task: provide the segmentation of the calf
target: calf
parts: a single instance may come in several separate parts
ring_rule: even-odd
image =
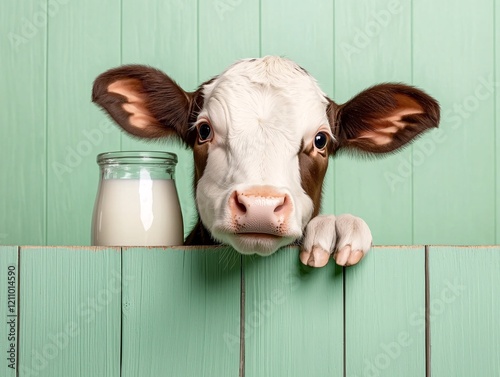
[[[314,78],[294,62],[283,58],[269,57],[239,61],[218,76],[203,84],[194,92],[186,92],[164,73],[151,67],[130,65],[112,69],[100,75],[94,83],[92,99],[107,112],[125,131],[139,138],[178,138],[193,150],[195,198],[200,219],[185,241],[186,245],[225,243],[230,245],[243,254],[270,255],[282,246],[301,241],[301,263],[317,267],[324,266],[332,254],[337,264],[344,266],[358,263],[371,247],[372,236],[364,220],[351,215],[319,215],[323,181],[328,165],[328,159],[340,150],[348,150],[371,154],[383,154],[399,149],[421,133],[439,124],[439,106],[433,98],[416,88],[400,84],[383,84],[368,88],[343,105],[336,104],[322,92]]]

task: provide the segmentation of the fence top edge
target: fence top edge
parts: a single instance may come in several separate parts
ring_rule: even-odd
[[[100,246],[78,245],[0,245],[0,249],[14,248],[27,249],[63,249],[86,250],[94,251],[107,250],[112,250],[123,251],[131,249],[137,249],[172,250],[195,251],[220,250],[231,249],[231,247],[224,245],[208,245],[186,246],[181,245],[175,246]],[[416,245],[373,245],[372,250],[391,249],[411,249],[436,248],[477,249],[500,248],[500,245],[491,244],[485,245],[465,245],[443,244],[426,245],[422,244]],[[287,249],[298,250],[299,246],[292,245],[283,247],[282,249]]]

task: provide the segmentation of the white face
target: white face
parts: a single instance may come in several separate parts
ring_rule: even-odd
[[[215,238],[234,247],[242,253],[270,254],[278,248],[299,238],[315,210],[315,204],[303,187],[304,172],[300,171],[299,160],[304,152],[311,158],[316,158],[315,139],[320,132],[332,142],[333,138],[326,112],[328,101],[314,79],[293,62],[275,56],[238,62],[214,80],[203,87],[204,103],[195,125],[199,129],[203,124],[205,135],[211,130],[210,136],[198,142],[194,149],[195,160],[206,162],[201,177],[197,183],[196,200],[202,222]],[[318,157],[328,160],[327,152]],[[315,184],[322,186],[322,175]]]

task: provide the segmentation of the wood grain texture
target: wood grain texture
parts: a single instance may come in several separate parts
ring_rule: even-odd
[[[495,123],[494,123],[496,139],[496,145],[495,149],[496,157],[496,196],[494,205],[496,209],[495,219],[496,229],[496,233],[495,244],[500,244],[500,132],[499,128],[500,116],[500,85],[497,83],[500,83],[500,48],[497,43],[500,43],[500,0],[495,0],[495,11],[494,15],[495,19],[495,41],[494,45],[495,57],[495,81],[497,84],[495,87]]]
[[[18,311],[19,376],[137,376],[148,375],[237,376],[241,360],[246,376],[419,376],[425,376],[425,326],[424,247],[375,247],[359,265],[343,270],[332,264],[322,269],[306,269],[299,264],[297,247],[284,248],[271,257],[244,257],[242,282],[240,256],[223,248],[128,248],[124,249],[99,247],[21,247],[19,261],[16,246],[0,246],[0,313],[2,331],[7,324],[7,272],[10,265],[17,268]],[[500,246],[476,247],[430,246],[429,251],[429,290],[431,370],[433,376],[496,376],[500,368],[498,356],[500,352],[499,295]],[[240,317],[244,313],[245,356],[240,360]],[[1,359],[2,376],[16,376]],[[244,312],[240,313],[241,283],[244,287]],[[1,332],[0,349],[5,356],[5,332]]]
[[[440,134],[429,135],[425,140],[428,152],[424,152],[417,167],[417,157],[414,150],[414,200],[415,242],[430,244],[490,244],[495,242],[495,177],[494,68],[494,48],[493,1],[483,0],[475,3],[446,1],[437,2],[425,0],[414,2],[413,65],[415,84],[424,87],[442,103],[442,117]]]
[[[197,0],[186,1],[182,0],[166,1],[156,0],[143,3],[133,0],[123,0],[122,35],[122,53],[121,64],[140,64],[153,66],[162,70],[176,81],[185,91],[194,91],[199,84],[197,73],[198,67],[197,44]],[[121,150],[160,150],[167,151],[177,154],[179,162],[176,168],[176,184],[183,213],[184,225],[184,230],[187,236],[196,218],[196,209],[193,196],[192,182],[193,172],[193,161],[192,152],[183,146],[179,142],[162,140],[154,142],[148,142],[133,138],[122,132],[121,141]]]
[[[259,0],[234,1],[222,0],[199,0],[198,21],[198,53],[199,81],[203,82],[221,73],[230,65],[240,59],[256,57],[260,56],[260,35],[259,24],[260,20],[259,5]]]
[[[266,258],[256,257],[244,257],[245,305],[245,377],[274,376],[343,376],[343,287],[342,270],[332,263],[323,269],[306,269],[300,265],[297,248],[284,248],[276,254]]]
[[[120,19],[119,7],[121,1],[115,0],[104,3],[96,0],[81,2],[69,2],[53,17],[49,18],[48,71],[48,172],[48,244],[64,245],[90,245],[91,219],[99,175],[96,155],[101,152],[119,150],[119,133],[90,101],[93,80],[99,74],[109,67],[119,63]]]
[[[121,259],[119,249],[108,248],[22,247],[20,251],[20,273],[22,280],[20,286],[20,330],[19,377],[28,376],[71,376],[78,377],[97,376],[120,377]]]
[[[261,9],[261,55],[276,55],[285,57],[293,60],[307,70],[312,76],[316,78],[325,92],[331,96],[334,88],[334,68],[333,64],[334,54],[334,9],[333,1],[324,1],[316,0],[308,2],[298,2],[291,7],[289,2],[282,0],[275,1],[267,0],[262,0]],[[303,22],[305,18],[309,22]]]
[[[500,268],[500,247],[431,247],[429,251],[430,293],[432,376],[498,376],[500,369],[500,361],[498,357],[500,353],[500,323],[498,319],[500,311],[500,281],[498,272]]]
[[[40,2],[32,1],[3,1],[0,5],[0,100],[1,104],[0,119],[0,165],[2,176],[0,183],[0,204],[3,214],[0,218],[0,244],[45,244],[46,240],[46,158],[46,100],[47,16],[43,14]]]
[[[0,359],[0,375],[7,377],[16,377],[18,354],[18,346],[19,324],[18,310],[19,304],[18,299],[19,279],[18,248],[15,246],[0,246],[0,355],[3,355]]]
[[[411,83],[411,1],[396,1],[378,0],[376,1],[350,2],[346,1],[337,2],[335,8],[335,75],[336,79],[335,94],[337,103],[344,103],[366,88],[378,83],[387,82],[400,82]],[[375,244],[411,244],[413,227],[412,216],[412,185],[411,168],[406,177],[394,183],[394,176],[399,176],[398,170],[403,161],[411,160],[411,149],[406,149],[392,156],[367,159],[343,155],[336,157],[335,170],[335,207],[338,214],[349,213],[362,217],[370,227],[373,234]]]
[[[359,265],[345,270],[345,319],[346,355],[346,375],[350,377],[373,376],[411,376],[420,377],[425,375],[425,270],[424,266],[425,256],[423,247],[375,247]]]
[[[332,0],[326,1],[317,0],[305,2],[297,2],[291,6],[289,1],[262,0],[261,5],[261,55],[278,55],[294,60],[311,74],[318,82],[323,91],[334,99],[334,5]],[[330,214],[335,213],[333,196],[334,188],[333,161],[324,180],[322,212]]]
[[[90,219],[98,178],[95,156],[98,152],[122,149],[163,149],[178,153],[177,183],[185,216],[185,229],[187,233],[196,211],[191,190],[192,154],[173,144],[142,144],[122,135],[89,100],[92,80],[100,73],[121,63],[143,63],[157,66],[170,74],[188,91],[217,74],[237,59],[268,54],[281,54],[296,60],[312,73],[326,92],[339,102],[344,102],[369,85],[387,80],[412,82],[441,101],[443,115],[440,128],[419,139],[411,148],[388,158],[365,161],[341,156],[331,164],[326,181],[323,213],[349,212],[363,217],[372,228],[375,244],[492,244],[500,240],[500,166],[498,120],[499,45],[499,0],[420,2],[404,0],[298,2],[294,1],[180,0],[139,2],[135,0],[114,0],[110,2],[53,0],[19,2],[7,0],[0,3],[0,95],[2,106],[0,114],[0,168],[4,178],[0,182],[0,203],[7,216],[0,217],[0,244],[89,244]]]
[[[498,0],[484,0],[474,3],[445,1],[438,4],[425,0],[416,3],[405,0],[366,2],[293,2],[206,0],[194,1],[155,1],[143,4],[133,0],[114,0],[108,3],[60,1],[41,2],[8,0],[0,3],[0,71],[0,94],[3,105],[0,117],[0,155],[2,172],[6,178],[0,182],[0,195],[7,217],[0,217],[0,244],[87,244],[89,222],[97,181],[97,166],[93,159],[99,151],[120,149],[172,149],[180,155],[177,178],[187,229],[195,211],[191,194],[191,154],[176,146],[136,143],[118,133],[89,101],[92,80],[98,73],[121,63],[144,63],[158,66],[174,77],[188,90],[221,71],[236,59],[273,53],[289,56],[310,70],[326,92],[340,102],[347,100],[366,86],[386,80],[412,81],[440,100],[443,108],[441,131],[433,131],[415,143],[414,147],[387,159],[370,161],[357,161],[344,157],[332,164],[326,183],[324,212],[352,212],[365,218],[371,227],[377,244],[428,243],[491,244],[500,239],[500,211],[495,203],[500,195],[500,165],[497,148],[500,143],[496,125],[498,121],[498,45]],[[396,10],[389,19],[386,12],[391,7]]]
[[[123,283],[122,376],[158,376],[167,374],[173,376],[238,376],[239,362],[240,273],[240,258],[236,254],[233,263],[228,263],[221,249],[196,249],[128,248],[123,250]]]

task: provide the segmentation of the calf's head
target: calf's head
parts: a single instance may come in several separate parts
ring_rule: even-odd
[[[277,57],[265,57],[237,62],[220,75],[203,84],[194,92],[186,92],[164,73],[146,66],[130,65],[113,69],[100,75],[94,83],[93,98],[125,131],[139,138],[179,138],[194,151],[196,203],[203,226],[215,240],[231,245],[241,253],[269,254],[300,238],[307,223],[320,209],[321,189],[329,157],[341,149],[373,154],[392,152],[406,144],[423,131],[438,125],[440,108],[435,100],[418,89],[400,84],[381,84],[365,90],[341,106],[327,97],[308,73],[290,60]]]

